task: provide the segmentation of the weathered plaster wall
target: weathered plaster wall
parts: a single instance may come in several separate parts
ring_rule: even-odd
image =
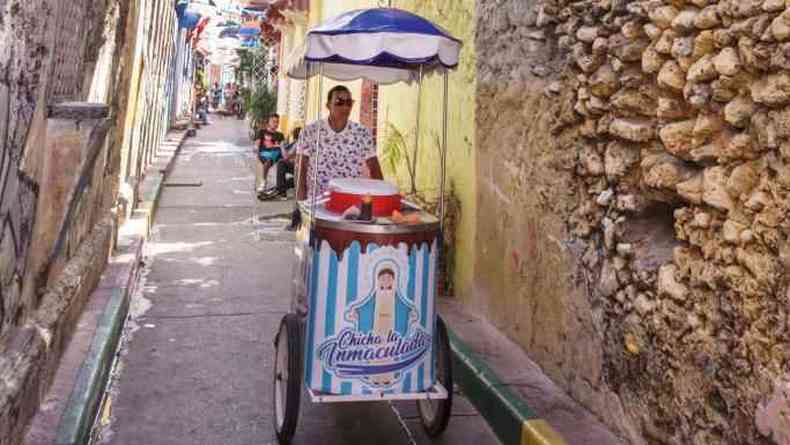
[[[39,189],[35,177],[35,166],[26,172],[22,168],[22,160],[25,156],[26,137],[33,122],[38,100],[47,84],[40,67],[50,61],[49,45],[52,36],[44,31],[55,23],[52,14],[41,13],[48,10],[51,2],[35,1],[26,3],[14,2],[4,4],[0,26],[0,73],[0,118],[0,167],[0,334],[24,320],[24,313],[30,310],[33,301],[22,302],[22,282],[27,269],[27,262]],[[42,27],[31,27],[36,22],[42,23]],[[21,32],[26,28],[33,28],[28,32]]]
[[[450,189],[458,203],[458,214],[454,216],[454,250],[450,270],[455,288],[453,294],[463,300],[471,294],[474,276],[475,252],[474,236],[475,232],[476,193],[475,166],[478,157],[474,149],[475,127],[474,105],[475,101],[475,2],[470,0],[454,1],[393,0],[392,6],[415,13],[441,26],[464,43],[457,69],[450,72],[448,82],[448,140],[446,188]],[[416,174],[417,190],[424,193],[429,200],[434,200],[439,196],[440,174],[440,147],[443,126],[442,120],[443,81],[440,75],[424,76],[420,99],[420,133]],[[382,149],[388,136],[388,124],[392,125],[404,136],[408,150],[414,150],[418,89],[416,85],[395,84],[379,87],[378,126],[378,141],[380,158],[386,156]],[[409,191],[409,179],[406,167],[402,163],[393,177],[404,191]]]
[[[103,43],[114,34],[113,20],[104,21],[109,16],[120,20],[118,2],[72,2],[67,3],[41,0],[28,2],[2,2],[0,26],[0,121],[0,257],[0,365],[0,443],[19,443],[20,437],[47,388],[83,303],[98,279],[106,259],[112,222],[108,217],[110,190],[105,188],[107,147],[105,138],[109,125],[100,115],[106,114],[106,106],[91,107],[92,118],[78,113],[68,117],[50,107],[59,102],[85,100],[93,86],[102,87],[112,80],[109,72],[94,76],[101,48],[106,48],[103,59],[112,58],[115,51]]]
[[[122,93],[117,96],[118,106],[116,143],[118,148],[113,153],[119,163],[120,179],[117,187],[119,195],[119,212],[123,218],[129,215],[140,191],[139,186],[167,130],[173,102],[166,99],[166,85],[171,74],[170,65],[175,56],[174,40],[177,33],[177,19],[173,9],[153,0],[137,0],[128,2],[129,13],[125,28],[125,39],[123,45],[122,68],[119,72],[118,87]]]
[[[38,216],[51,210],[42,207],[42,201],[59,192],[45,188],[44,181],[68,182],[79,176],[78,171],[55,170],[46,173],[46,163],[55,150],[45,150],[56,144],[68,143],[68,136],[58,131],[47,131],[51,104],[64,101],[84,100],[93,86],[107,88],[112,62],[100,75],[94,76],[95,66],[102,47],[105,60],[113,61],[114,47],[104,44],[107,37],[114,34],[113,20],[105,23],[105,16],[117,17],[119,7],[112,1],[94,3],[89,9],[84,1],[68,5],[57,2],[37,1],[4,3],[1,31],[3,44],[0,48],[0,64],[5,75],[0,82],[0,107],[3,111],[0,120],[0,138],[3,144],[0,165],[0,221],[3,228],[0,237],[3,265],[0,280],[0,320],[0,332],[23,324],[38,302],[38,295],[47,283],[47,277],[41,277],[41,268],[52,254],[54,238],[44,242],[36,233],[46,233],[47,237],[55,237],[63,215],[42,222]],[[94,215],[106,200],[102,187],[103,167],[83,174],[93,177],[93,188],[71,200],[84,210],[72,226],[62,245],[78,245],[96,221]],[[72,254],[68,248],[54,254],[66,261]],[[60,200],[67,200],[74,184],[69,183]],[[73,32],[59,37],[56,29]],[[77,35],[78,28],[84,31],[84,35]],[[75,162],[79,165],[84,159],[77,158]]]
[[[478,3],[478,131],[477,292],[474,304],[521,344],[561,385],[631,443],[755,444],[787,442],[788,422],[780,407],[787,406],[786,382],[790,367],[787,323],[788,291],[790,156],[788,123],[790,10],[781,0],[668,0],[628,1],[516,0]]]

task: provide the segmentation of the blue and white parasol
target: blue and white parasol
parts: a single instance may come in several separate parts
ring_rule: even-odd
[[[323,75],[334,80],[345,81],[363,78],[386,84],[401,81],[409,82],[415,78],[415,73],[421,68],[424,73],[455,68],[458,63],[462,42],[437,25],[419,16],[403,10],[392,8],[375,8],[350,11],[331,19],[308,32],[304,47],[294,54],[287,64],[288,74],[291,78],[305,79],[315,72],[314,65],[321,64]]]

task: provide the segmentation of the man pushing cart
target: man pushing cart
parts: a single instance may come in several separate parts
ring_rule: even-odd
[[[343,81],[365,78],[382,84],[415,81],[421,86],[423,75],[443,74],[444,96],[439,216],[431,215],[403,199],[396,187],[382,180],[372,140],[355,147],[373,179],[358,179],[363,168],[355,164],[337,170],[338,154],[333,154],[331,140],[348,126],[321,120],[299,137],[302,157],[297,181],[298,203],[303,223],[297,234],[292,312],[284,316],[275,338],[274,421],[279,442],[287,445],[295,434],[303,385],[313,403],[360,401],[416,400],[423,425],[430,436],[437,436],[447,428],[452,404],[452,380],[451,355],[446,327],[436,311],[438,265],[441,253],[447,130],[447,74],[457,66],[461,43],[434,24],[412,13],[392,8],[376,8],[347,12],[309,31],[302,57],[287,70],[290,77],[301,79],[318,76],[318,98],[322,97],[323,77]],[[348,90],[329,92],[329,104],[349,109],[352,102]]]

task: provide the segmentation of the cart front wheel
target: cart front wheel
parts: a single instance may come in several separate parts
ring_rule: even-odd
[[[434,342],[435,354],[435,367],[437,380],[447,389],[447,399],[426,399],[416,401],[421,421],[427,434],[431,437],[436,437],[442,434],[446,428],[450,418],[452,405],[453,387],[451,352],[447,330],[444,322],[441,317],[437,317],[436,330]]]
[[[274,425],[278,441],[282,445],[289,444],[295,432],[298,420],[301,390],[301,341],[299,317],[295,314],[287,314],[282,320],[275,341],[274,396]]]

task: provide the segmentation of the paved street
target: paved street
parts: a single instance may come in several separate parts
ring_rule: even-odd
[[[289,309],[293,235],[283,230],[293,202],[261,203],[253,196],[254,166],[245,121],[211,115],[212,124],[199,130],[197,137],[187,140],[164,189],[150,242],[146,246],[146,263],[125,329],[120,359],[113,372],[110,403],[98,419],[94,443],[111,444],[207,444],[275,444],[272,422],[272,397],[273,337],[281,317]],[[304,393],[295,444],[497,444],[496,438],[474,408],[459,394],[455,399],[453,416],[445,436],[433,442],[423,433],[414,402],[388,404],[384,402],[331,405],[312,405]]]

